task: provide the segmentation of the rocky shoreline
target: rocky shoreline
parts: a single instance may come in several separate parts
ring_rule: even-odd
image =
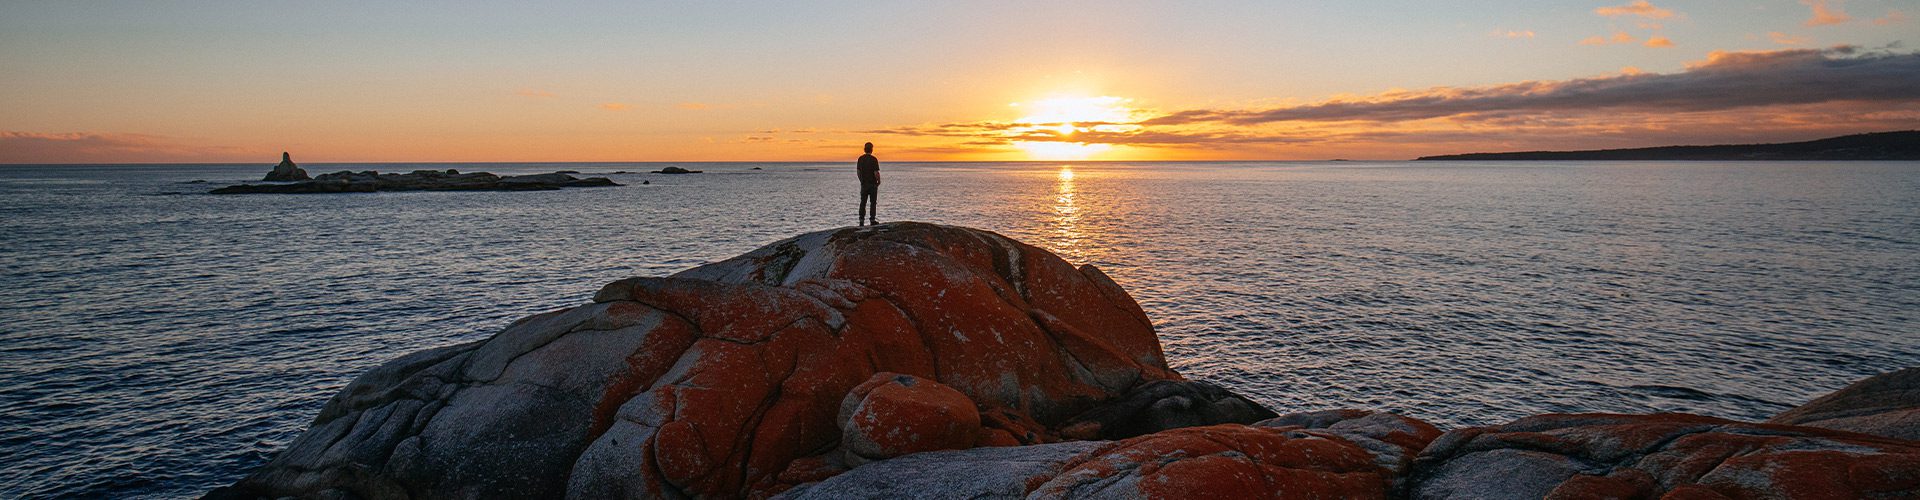
[[[376,171],[349,172],[345,171],[320,175],[310,180],[302,180],[287,184],[243,184],[213,189],[210,194],[256,194],[263,193],[296,194],[353,193],[394,191],[519,191],[554,190],[563,188],[616,186],[620,185],[605,177],[578,178],[562,173],[504,176],[483,172],[462,173],[456,170],[417,170],[404,174],[380,173]],[[283,169],[277,168],[268,180],[272,180]],[[304,179],[305,171],[298,171],[299,177]]]
[[[664,278],[632,278],[608,284],[588,304],[529,316],[485,340],[404,355],[360,376],[329,401],[309,428],[262,468],[209,498],[664,498],[668,497],[909,498],[1911,498],[1920,491],[1920,368],[1874,377],[1760,424],[1691,415],[1550,414],[1523,418],[1504,425],[1445,430],[1409,417],[1364,409],[1280,413],[1207,382],[1188,380],[1168,367],[1149,317],[1121,287],[1092,265],[1073,266],[1051,253],[987,231],[918,223],[893,223],[808,233]]]

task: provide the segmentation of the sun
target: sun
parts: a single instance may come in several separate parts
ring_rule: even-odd
[[[1132,118],[1132,110],[1128,105],[1132,99],[1110,96],[1073,96],[1042,99],[1026,103],[1013,103],[1013,107],[1020,107],[1031,113],[1014,121],[1029,124],[1068,124],[1094,122],[1110,123],[1127,122]]]
[[[1026,114],[1012,122],[1017,125],[1008,129],[1013,145],[1025,151],[1030,159],[1051,161],[1062,160],[1084,160],[1113,149],[1113,144],[1098,142],[1105,134],[1120,133],[1136,130],[1140,127],[1132,124],[1139,112],[1131,106],[1131,99],[1112,96],[1056,96],[1027,102],[1018,102],[1010,104]],[[1094,137],[1086,137],[1090,131]]]

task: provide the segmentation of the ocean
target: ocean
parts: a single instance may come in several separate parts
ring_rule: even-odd
[[[989,229],[1101,268],[1130,291],[1155,321],[1171,364],[1188,377],[1220,383],[1282,412],[1340,408],[1385,408],[1453,429],[1548,412],[1683,412],[1756,421],[1868,375],[1920,364],[1920,162],[1258,162],[1254,163],[883,163],[880,217]],[[318,195],[206,195],[210,188],[262,177],[272,165],[0,165],[0,457],[0,497],[189,497],[240,478],[301,432],[327,399],[360,372],[408,352],[484,338],[521,316],[584,303],[602,284],[629,276],[662,276],[800,233],[854,224],[857,189],[850,159],[844,163],[305,164],[307,171],[448,169],[505,173],[650,171],[670,164],[707,172],[693,175],[615,174],[625,186],[533,192],[427,192]]]

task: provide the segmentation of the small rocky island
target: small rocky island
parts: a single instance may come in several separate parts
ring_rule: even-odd
[[[311,179],[305,170],[299,168],[295,163],[291,161],[289,153],[283,152],[282,160],[265,177],[262,181],[277,182],[284,182],[308,180]]]
[[[385,174],[374,171],[351,172],[345,171],[321,175],[316,178],[287,184],[243,184],[213,189],[211,194],[285,193],[289,194],[354,193],[393,191],[518,191],[551,190],[574,187],[620,186],[606,177],[577,178],[563,173],[503,176],[482,172],[462,173],[452,169],[444,170],[418,170],[403,174]],[[282,166],[290,166],[292,162],[284,162]],[[302,170],[299,174],[303,179],[306,174]]]
[[[1444,430],[1411,417],[1372,409],[1274,411],[1212,383],[1187,379],[1169,367],[1150,318],[1122,287],[1093,265],[1074,266],[1053,254],[988,231],[919,223],[892,223],[805,234],[666,277],[629,278],[606,285],[586,304],[525,317],[484,340],[407,354],[362,374],[329,400],[307,430],[246,479],[208,494],[212,498],[1240,498],[1913,498],[1920,489],[1920,368],[1876,377],[1763,423],[1681,414],[1547,414],[1493,426]]]

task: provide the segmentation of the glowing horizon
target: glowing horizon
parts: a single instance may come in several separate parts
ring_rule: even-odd
[[[1392,20],[1372,14],[1382,7],[1301,3],[1208,8],[1122,1],[1095,10],[1060,4],[819,4],[767,6],[649,4],[533,6],[482,2],[454,12],[423,5],[381,5],[358,9],[236,2],[190,8],[144,3],[104,4],[32,3],[0,7],[0,64],[12,69],[0,76],[0,163],[268,162],[285,150],[304,162],[645,161],[847,161],[868,141],[887,161],[1388,159],[1461,152],[1796,141],[1853,133],[1920,128],[1920,54],[1900,47],[1914,33],[1907,6],[1892,1],[1802,2],[1691,4],[1640,1],[1552,7],[1523,2],[1472,6],[1394,5]],[[1000,15],[1017,5],[1023,16]]]

